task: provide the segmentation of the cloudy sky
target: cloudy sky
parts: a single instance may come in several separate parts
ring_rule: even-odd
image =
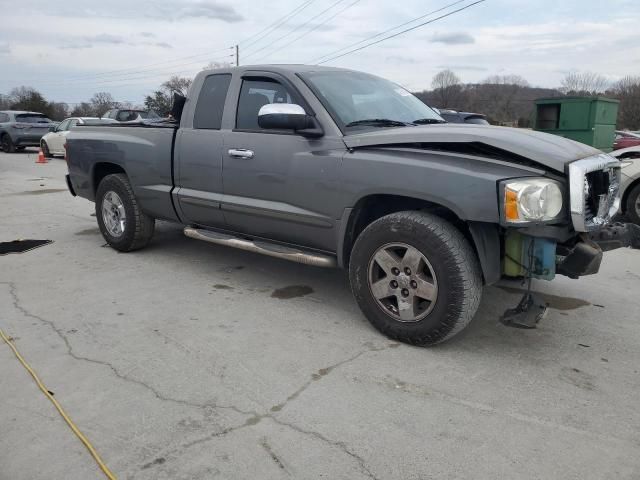
[[[349,46],[405,23],[405,27],[389,31],[389,35],[474,2],[465,0],[431,15],[425,15],[453,4],[454,0],[271,0],[68,0],[61,2],[26,0],[0,0],[2,15],[0,34],[0,94],[20,85],[34,86],[51,99],[73,103],[88,99],[96,91],[110,91],[118,100],[136,103],[173,73],[191,77],[207,63],[233,61],[231,45],[240,44],[241,63],[315,63]],[[635,0],[487,0],[468,9],[402,35],[326,63],[380,74],[417,91],[429,87],[433,75],[443,68],[451,68],[466,82],[480,81],[492,74],[519,74],[537,86],[556,87],[569,71],[597,71],[614,80],[626,75],[640,75],[640,10]],[[257,33],[298,7],[297,13],[266,35]],[[406,23],[423,15],[420,21]]]

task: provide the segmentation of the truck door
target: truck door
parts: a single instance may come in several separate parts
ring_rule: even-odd
[[[224,194],[222,208],[229,229],[246,234],[329,251],[335,250],[336,236],[336,219],[341,217],[344,200],[338,194],[338,170],[346,146],[336,137],[306,138],[292,131],[264,130],[258,126],[258,113],[261,107],[270,103],[297,103],[311,115],[310,108],[292,84],[284,78],[269,72],[246,72],[242,77],[235,118],[235,128],[224,131],[223,163],[224,167]]]
[[[181,126],[176,139],[174,165],[175,197],[184,223],[224,228],[224,220],[220,205],[223,192],[222,187],[222,141],[221,124],[224,106],[232,74],[212,74],[204,79],[195,107],[193,121]]]

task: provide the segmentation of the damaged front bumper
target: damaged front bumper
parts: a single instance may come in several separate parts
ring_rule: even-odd
[[[521,300],[515,308],[507,310],[500,320],[504,325],[522,328],[534,328],[546,312],[548,306],[531,291],[531,278],[552,280],[557,273],[574,279],[599,272],[604,252],[620,248],[640,249],[640,225],[610,222],[619,209],[621,163],[606,154],[602,154],[572,162],[568,167],[571,225],[534,227],[529,229],[517,229],[507,230],[504,240],[503,275],[507,277],[519,277],[528,280],[528,287]]]
[[[640,226],[629,223],[615,223],[587,233],[582,233],[564,242],[559,242],[555,239],[526,235],[514,230],[507,233],[505,240],[505,254],[503,262],[503,274],[508,277],[529,277],[546,280],[551,280],[558,274],[573,278],[595,274],[599,271],[603,256],[603,252],[623,248],[640,249]]]
[[[583,235],[573,248],[558,246],[557,265],[557,273],[572,278],[595,274],[599,271],[600,266],[604,252],[622,248],[640,249],[640,226],[629,223],[616,223]]]

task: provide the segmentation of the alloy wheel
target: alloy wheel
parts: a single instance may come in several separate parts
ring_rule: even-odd
[[[434,271],[426,256],[413,246],[403,243],[392,243],[381,247],[372,255],[368,268],[368,281],[370,290],[379,307],[395,319],[401,322],[418,322],[427,316],[433,309],[436,303],[438,292],[437,279]]]
[[[113,191],[109,191],[105,193],[102,202],[102,219],[107,230],[112,236],[117,237],[122,236],[125,230],[126,220],[126,213],[123,202],[119,195]]]

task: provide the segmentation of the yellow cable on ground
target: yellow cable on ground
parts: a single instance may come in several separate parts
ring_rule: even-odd
[[[40,389],[54,405],[60,414],[76,435],[86,447],[101,469],[110,480],[117,480],[116,476],[110,471],[89,441],[80,431],[66,413],[62,407],[41,381],[36,373],[24,359],[14,345],[10,338],[6,336],[4,332],[0,329],[0,336],[9,346],[13,351],[15,355],[21,363],[34,379]]]

